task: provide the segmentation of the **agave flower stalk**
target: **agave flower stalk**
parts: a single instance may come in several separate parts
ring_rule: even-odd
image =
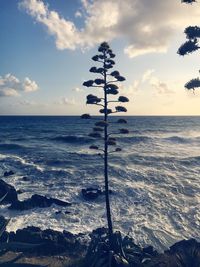
[[[112,245],[113,227],[109,195],[109,187],[108,164],[108,158],[109,154],[116,152],[120,152],[121,148],[118,147],[113,150],[109,150],[109,146],[116,146],[116,139],[109,136],[113,133],[109,133],[109,116],[114,113],[125,112],[128,110],[120,105],[115,106],[115,110],[109,107],[115,103],[125,103],[129,101],[128,97],[123,96],[119,96],[117,100],[110,99],[110,97],[119,93],[119,89],[118,84],[126,79],[120,75],[119,71],[115,70],[111,72],[109,71],[114,67],[115,63],[113,59],[115,55],[110,48],[108,44],[105,42],[100,45],[98,50],[98,54],[92,57],[94,61],[101,65],[101,67],[94,67],[90,68],[90,72],[100,75],[101,76],[93,80],[84,81],[83,85],[87,87],[96,87],[101,89],[101,97],[96,96],[92,94],[88,94],[86,104],[101,106],[99,113],[102,114],[102,119],[96,122],[92,133],[89,134],[90,137],[96,138],[101,140],[103,144],[102,147],[95,145],[90,146],[90,149],[97,150],[104,153],[99,153],[104,161],[104,175],[105,193],[106,211],[109,237],[110,245]],[[119,129],[117,134],[128,134],[128,129]],[[84,114],[80,117],[86,119],[91,118],[89,114]],[[120,119],[116,122],[121,123],[127,123],[126,119]]]

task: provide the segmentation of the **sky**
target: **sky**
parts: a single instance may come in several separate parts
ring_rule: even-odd
[[[86,97],[89,93],[100,95],[100,91],[83,87],[82,82],[97,77],[88,70],[93,66],[97,66],[91,59],[97,52],[99,44],[104,41],[108,42],[116,56],[115,60],[116,64],[114,70],[118,70],[127,80],[120,84],[120,94],[128,97],[130,101],[126,105],[128,112],[124,115],[200,115],[200,91],[188,91],[183,87],[190,79],[198,77],[200,68],[198,52],[183,57],[178,55],[177,51],[181,44],[185,42],[184,28],[190,25],[200,25],[200,6],[198,2],[192,5],[184,4],[179,0],[48,0],[0,0],[0,115],[79,115],[83,113],[98,114],[98,108],[85,104]]]

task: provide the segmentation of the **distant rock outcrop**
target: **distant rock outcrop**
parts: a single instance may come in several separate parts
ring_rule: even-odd
[[[6,204],[11,203],[11,204],[16,202],[17,201],[18,201],[17,193],[15,187],[5,182],[4,180],[0,179],[0,198],[3,198],[0,204]]]
[[[11,171],[5,171],[4,173],[4,177],[7,177],[15,174],[14,173],[11,169]]]
[[[105,194],[106,193],[102,190],[98,188],[90,187],[88,188],[82,189],[82,192],[81,190],[82,196],[85,198],[83,199],[90,200],[94,200],[98,198],[100,196]],[[109,193],[112,193],[111,189],[110,191],[109,189]]]
[[[49,207],[54,204],[65,207],[70,205],[72,204],[55,198],[49,198],[45,196],[37,195],[39,194],[33,194],[32,197],[23,201],[18,201],[12,202],[12,204],[9,208],[9,209],[16,210],[26,210],[34,208],[44,208]]]

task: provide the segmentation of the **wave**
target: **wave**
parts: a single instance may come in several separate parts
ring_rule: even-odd
[[[9,144],[0,144],[0,149],[3,150],[15,150],[24,149],[27,147],[20,145],[11,143]]]
[[[65,143],[80,144],[90,143],[93,139],[88,137],[79,136],[69,135],[70,136],[66,135],[68,136],[58,136],[51,138],[51,140],[63,142]]]
[[[174,143],[184,144],[193,142],[193,139],[189,138],[186,138],[178,136],[170,136],[172,137],[165,138],[163,139]]]
[[[153,140],[153,139],[152,137],[144,136],[132,136],[128,137],[121,137],[116,139],[123,141],[124,142],[130,143],[134,143],[147,142]]]
[[[200,162],[200,156],[195,156],[197,157],[186,157],[179,160],[180,163],[187,166],[199,166]]]

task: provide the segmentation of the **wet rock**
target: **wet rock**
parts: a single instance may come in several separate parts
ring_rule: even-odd
[[[71,212],[69,211],[65,211],[64,214],[71,214]]]
[[[14,173],[11,169],[11,171],[5,171],[4,173],[4,177],[8,177],[15,174]]]
[[[57,211],[56,210],[55,215],[58,215],[63,214],[62,211]]]
[[[37,195],[39,194],[33,194],[32,197],[23,201],[17,201],[13,202],[9,209],[16,210],[26,210],[34,208],[44,208],[49,207],[54,204],[65,207],[70,205],[72,204],[55,198],[49,198],[45,196]]]
[[[21,189],[18,189],[17,192],[17,194],[21,194],[25,192]]]
[[[158,254],[158,253],[154,248],[153,246],[148,246],[144,248],[143,249],[143,253],[147,254],[151,256],[157,256]]]
[[[8,233],[10,242],[16,242],[33,244],[37,244],[40,246],[34,247],[32,253],[36,255],[57,255],[61,253],[66,253],[69,255],[79,255],[79,256],[86,251],[86,246],[80,241],[79,236],[65,231],[61,232],[50,229],[42,230],[40,228],[31,226],[26,228],[17,230],[16,233],[12,232]]]
[[[28,182],[29,180],[30,182],[30,178],[29,178],[25,176],[23,178],[22,176],[22,181]]]
[[[18,201],[17,193],[15,187],[11,185],[0,179],[0,198],[5,198],[1,201],[0,205],[1,204],[16,203],[14,202]]]
[[[82,189],[82,195],[85,199],[89,200],[93,200],[97,198],[98,198],[99,195],[101,195],[101,191],[100,189],[89,187],[91,188]]]
[[[100,196],[105,194],[105,191],[102,190],[98,188],[93,187],[89,187],[89,188],[84,189],[83,188],[81,192],[83,197],[85,198],[83,199],[90,200],[94,200],[96,199]],[[112,193],[111,189],[110,191],[109,189],[109,193]]]
[[[199,267],[200,265],[200,243],[199,243],[194,239],[190,239],[188,240],[184,240],[176,243],[168,250],[154,258],[153,258],[151,262],[144,266],[151,267]]]

